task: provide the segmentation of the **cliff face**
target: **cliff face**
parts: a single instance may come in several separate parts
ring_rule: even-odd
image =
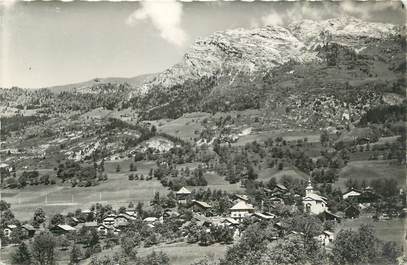
[[[208,111],[212,112],[251,108],[265,108],[266,112],[282,113],[279,118],[287,118],[286,112],[277,109],[282,103],[300,111],[305,111],[309,117],[294,115],[294,120],[303,120],[305,124],[315,113],[315,108],[306,108],[321,96],[334,97],[337,106],[347,106],[346,113],[350,111],[349,106],[357,103],[347,102],[357,95],[365,102],[357,102],[358,106],[380,103],[380,97],[388,90],[395,89],[405,67],[404,42],[401,28],[390,24],[372,23],[349,17],[321,21],[303,20],[284,27],[278,26],[268,26],[251,29],[238,29],[215,33],[205,38],[197,40],[187,52],[181,62],[158,74],[150,81],[145,83],[131,94],[134,106],[141,110],[144,118],[150,119],[166,117],[174,118],[191,111]],[[362,110],[354,108],[355,118],[361,115]],[[315,119],[320,118],[320,112]]]
[[[354,18],[346,17],[346,18],[318,21],[306,20],[294,23],[286,27],[273,26],[251,29],[238,29],[215,33],[208,37],[197,40],[184,56],[183,61],[161,73],[152,81],[145,84],[143,92],[148,92],[149,88],[157,85],[167,88],[184,82],[189,79],[197,79],[218,74],[231,74],[231,72],[241,72],[249,75],[270,70],[291,61],[298,63],[305,63],[321,60],[317,55],[317,51],[325,42],[330,41],[357,49],[363,49],[367,42],[394,36],[401,32],[393,25],[377,23],[368,23]]]

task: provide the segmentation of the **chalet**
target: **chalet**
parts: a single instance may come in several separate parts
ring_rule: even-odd
[[[274,196],[270,198],[269,201],[274,204],[284,204],[284,200],[282,198],[276,197],[274,197]]]
[[[316,215],[322,213],[326,210],[328,209],[327,206],[326,198],[315,193],[311,184],[311,183],[310,179],[308,185],[306,188],[306,194],[303,198],[304,211]]]
[[[266,196],[272,196],[273,194],[273,190],[267,188],[263,188],[263,190]]]
[[[148,224],[152,224],[157,222],[160,220],[156,217],[148,217],[144,219],[143,218],[143,222],[147,223]]]
[[[136,217],[128,215],[129,214],[124,213],[122,214],[120,214],[114,217],[114,225],[115,227],[126,226],[128,225],[130,221],[133,221],[137,219]]]
[[[275,218],[276,216],[273,214],[269,214],[257,212],[256,212],[251,215],[251,216],[253,219],[262,220],[270,220]]]
[[[26,236],[30,238],[33,237],[36,231],[36,230],[33,226],[28,224],[25,224],[21,226],[21,227],[23,231],[26,235]]]
[[[115,222],[116,215],[112,214],[109,215],[103,219],[102,224],[106,225],[107,226],[112,226],[116,223]]]
[[[176,193],[176,198],[179,204],[180,203],[186,203],[186,201],[190,198],[191,192],[189,190],[184,187],[183,187],[178,191]]]
[[[321,245],[325,247],[332,243],[334,239],[334,233],[329,231],[324,231],[319,235],[314,237]]]
[[[236,202],[242,201],[247,202],[249,202],[249,197],[246,195],[235,194],[234,196],[236,200]]]
[[[65,234],[70,233],[75,231],[77,230],[73,227],[69,225],[64,224],[60,224],[55,226],[50,229],[51,232],[57,234]]]
[[[125,214],[132,217],[137,218],[137,214],[136,210],[130,209],[128,210],[126,210]]]
[[[231,217],[239,221],[244,218],[249,216],[254,212],[254,208],[253,205],[247,203],[242,201],[240,201],[232,207],[230,209],[231,213]]]
[[[326,210],[320,214],[323,220],[328,220],[335,221],[339,223],[343,217],[343,213],[339,212],[338,212],[335,214],[329,211],[330,210]]]
[[[361,192],[353,188],[348,191],[344,193],[343,192],[343,196],[342,194],[344,200],[348,199],[359,198],[357,197],[361,196],[362,192]]]
[[[111,230],[114,228],[105,225],[103,224],[99,224],[101,225],[97,226],[96,230],[97,230],[99,234],[103,235],[107,235],[110,229]]]
[[[97,228],[98,226],[97,222],[86,222],[84,223],[83,223],[82,227],[88,229]]]
[[[163,218],[167,218],[178,217],[181,215],[178,212],[170,209],[166,209],[163,214]]]
[[[275,191],[279,191],[279,192],[283,193],[283,194],[288,192],[288,189],[285,185],[281,184],[277,184],[274,189]]]
[[[236,226],[240,223],[239,222],[232,218],[228,217],[229,218],[224,218],[222,222],[223,225],[230,226]]]
[[[3,232],[4,236],[10,238],[12,233],[17,227],[16,225],[8,225],[4,228]]]
[[[203,202],[194,200],[192,201],[193,203],[192,208],[193,212],[208,213],[208,212],[212,207],[212,206],[205,202]]]
[[[195,221],[198,226],[202,226],[206,225],[210,223],[210,219],[209,218],[204,216],[205,215],[198,214],[194,214],[193,218],[191,219]]]
[[[350,218],[352,219],[354,218],[358,218],[360,214],[360,212],[359,207],[358,207],[354,205],[349,205],[348,207],[344,209],[344,211],[346,218]]]

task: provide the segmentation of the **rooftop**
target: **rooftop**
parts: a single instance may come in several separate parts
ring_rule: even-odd
[[[180,195],[187,194],[191,194],[191,192],[187,189],[184,187],[182,187],[178,192],[177,190],[176,194],[182,194]]]
[[[243,201],[240,201],[231,208],[229,209],[232,210],[254,210],[254,209],[253,205],[247,203]]]

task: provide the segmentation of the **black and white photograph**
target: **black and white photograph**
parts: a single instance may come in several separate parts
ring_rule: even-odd
[[[330,1],[197,1],[192,0],[92,1],[46,1],[0,0],[0,265],[407,265],[406,144],[406,2],[397,0],[369,1],[344,0]]]

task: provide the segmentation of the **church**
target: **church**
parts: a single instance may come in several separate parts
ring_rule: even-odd
[[[322,213],[327,210],[328,210],[327,205],[327,200],[326,198],[315,193],[310,180],[309,178],[308,185],[306,188],[306,194],[303,198],[304,211],[308,213],[317,215],[318,214]]]

